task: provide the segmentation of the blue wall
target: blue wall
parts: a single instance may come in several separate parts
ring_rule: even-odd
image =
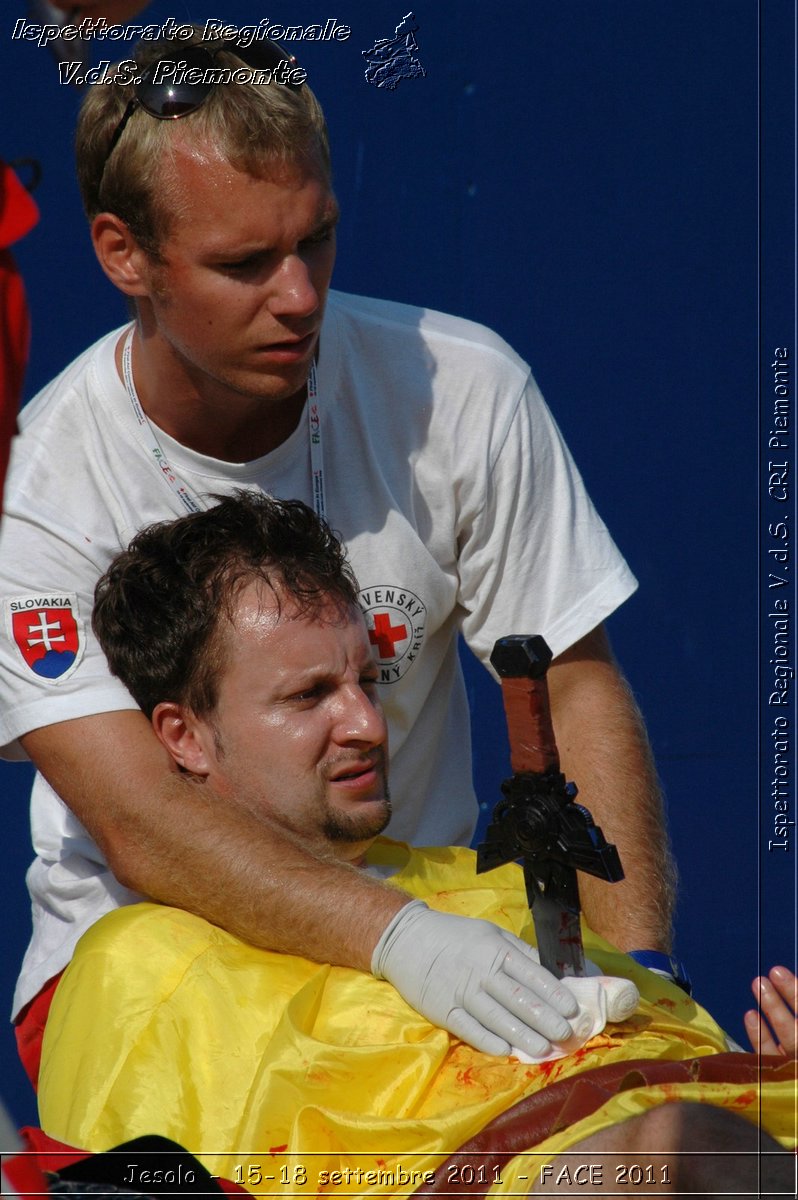
[[[682,877],[677,946],[693,974],[696,994],[739,1040],[750,978],[759,970],[757,763],[757,4],[745,0],[541,0],[501,4],[417,4],[419,58],[428,74],[390,91],[367,86],[360,51],[391,32],[406,8],[379,0],[344,0],[338,5],[157,0],[145,15],[154,22],[223,16],[239,26],[265,16],[302,25],[334,16],[354,29],[349,41],[302,46],[301,59],[328,113],[342,211],[337,287],[457,312],[495,327],[530,363],[579,463],[599,509],[639,578],[641,590],[610,622],[612,639],[645,713],[668,799],[671,830]],[[29,290],[34,332],[27,391],[30,396],[78,351],[125,316],[121,301],[94,264],[74,183],[70,147],[77,98],[58,81],[47,51],[0,36],[0,82],[6,114],[0,152],[9,159],[33,154],[42,163],[41,224],[17,249]],[[27,859],[24,768],[1,767],[8,825],[2,992],[8,998],[29,922],[22,877]],[[507,768],[502,712],[484,671],[468,668],[477,723],[477,776],[483,801],[492,800]],[[21,1121],[34,1115],[17,1070],[10,1036],[2,1035],[2,1091]],[[794,959],[792,900],[785,889],[785,919],[768,945],[769,961]]]

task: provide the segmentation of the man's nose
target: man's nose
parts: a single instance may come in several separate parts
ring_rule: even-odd
[[[284,257],[272,279],[272,292],[269,302],[269,309],[273,316],[310,316],[319,308],[320,298],[308,265],[300,254],[292,253]]]
[[[336,738],[342,744],[356,742],[371,746],[383,745],[387,739],[387,727],[381,706],[374,696],[366,692],[359,686],[353,684],[342,698],[340,711],[336,729]]]

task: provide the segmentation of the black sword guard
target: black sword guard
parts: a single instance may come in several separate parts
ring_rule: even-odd
[[[552,887],[559,891],[567,907],[579,910],[575,871],[579,870],[610,882],[619,882],[624,876],[616,846],[607,842],[587,809],[574,801],[578,793],[575,784],[566,782],[562,773],[553,771],[537,775],[530,773],[518,773],[502,783],[503,799],[498,802],[483,841],[477,850],[477,873],[483,872],[516,860],[528,867],[540,891],[551,895]]]

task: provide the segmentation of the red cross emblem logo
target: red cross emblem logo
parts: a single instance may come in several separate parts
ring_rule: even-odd
[[[369,630],[369,638],[372,645],[377,647],[377,654],[380,659],[389,659],[395,657],[397,643],[406,640],[408,633],[408,627],[404,622],[396,625],[391,624],[391,616],[389,612],[376,612],[373,617],[374,627]]]
[[[12,638],[27,667],[39,677],[53,681],[61,681],[71,673],[77,665],[83,650],[82,630],[77,617],[77,605],[75,596],[26,596],[7,601],[7,611]]]
[[[380,585],[360,590],[360,601],[366,621],[375,659],[380,666],[380,683],[395,683],[404,676],[418,657],[424,638],[426,618],[426,607],[417,595],[405,588],[388,585]]]

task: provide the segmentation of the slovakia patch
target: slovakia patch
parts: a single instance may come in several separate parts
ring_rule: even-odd
[[[425,605],[417,595],[407,589],[390,585],[378,585],[360,590],[359,596],[360,605],[365,617],[374,658],[380,669],[379,682],[388,684],[397,682],[406,674],[417,658],[423,643],[427,613]]]
[[[84,651],[85,641],[82,625],[78,613],[77,597],[73,594],[67,595],[56,593],[42,593],[13,598],[6,601],[6,621],[9,635],[27,668],[38,677],[56,683],[62,682],[70,676],[79,663]]]

